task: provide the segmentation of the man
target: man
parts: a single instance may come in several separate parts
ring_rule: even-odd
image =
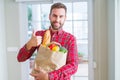
[[[51,25],[49,29],[51,33],[51,41],[55,41],[59,43],[68,50],[67,56],[66,65],[65,65],[59,69],[48,73],[43,70],[38,68],[39,69],[35,69],[40,73],[32,74],[31,74],[35,79],[36,80],[70,80],[70,77],[77,71],[78,65],[78,55],[76,41],[75,37],[71,34],[66,32],[62,29],[64,23],[66,19],[66,17],[67,9],[65,5],[61,3],[55,3],[51,6],[50,15],[49,13],[49,18]],[[44,34],[46,30],[40,30],[42,31],[33,32],[31,39],[21,48],[18,54],[17,58],[19,62],[22,62],[30,58],[35,50],[40,46],[41,40],[42,38],[38,36],[42,36],[43,37]]]

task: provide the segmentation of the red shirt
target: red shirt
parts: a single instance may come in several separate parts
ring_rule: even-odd
[[[74,36],[73,35],[62,30],[57,31],[59,32],[52,33],[51,31],[51,41],[55,41],[59,43],[68,50],[67,58],[66,63],[66,65],[57,70],[50,72],[49,71],[49,76],[50,80],[70,80],[71,75],[72,75],[77,71],[78,65],[78,53],[77,49],[76,40]],[[38,47],[34,47],[30,50],[28,51],[27,49],[26,51],[25,44],[20,50],[17,57],[18,61],[21,62],[25,61],[30,58],[36,49],[38,49],[39,45]],[[36,34],[37,36],[41,36],[43,37],[45,31],[37,31]]]

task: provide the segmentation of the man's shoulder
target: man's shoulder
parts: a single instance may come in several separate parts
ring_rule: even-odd
[[[39,30],[38,31],[37,30],[35,34],[37,35],[35,36],[43,36],[43,35],[46,30]]]
[[[66,36],[75,37],[72,33],[65,31],[64,30],[64,34],[66,34]]]

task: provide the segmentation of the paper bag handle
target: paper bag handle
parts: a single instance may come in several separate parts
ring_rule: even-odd
[[[59,46],[60,48],[61,46],[61,44],[57,42],[53,41],[48,45],[53,44],[55,44]]]

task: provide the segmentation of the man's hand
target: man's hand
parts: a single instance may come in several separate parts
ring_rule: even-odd
[[[30,75],[34,77],[35,80],[49,80],[48,73],[45,71],[39,68],[37,68],[34,70],[38,73],[31,73]]]
[[[36,47],[41,44],[42,38],[41,36],[36,36],[35,33],[37,32],[33,31],[31,39],[27,42],[26,46],[27,50],[29,50],[33,47]]]

